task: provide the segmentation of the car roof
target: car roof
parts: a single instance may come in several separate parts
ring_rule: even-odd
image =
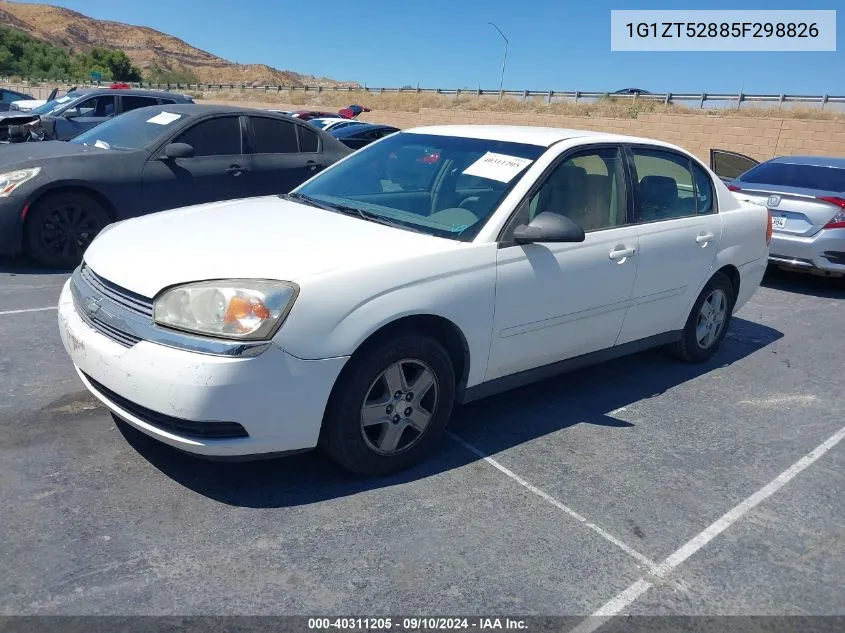
[[[769,162],[803,165],[823,167],[829,167],[845,169],[845,157],[808,156],[782,156],[770,160]]]
[[[189,95],[165,91],[143,89],[139,88],[135,89],[114,89],[106,87],[99,88],[79,88],[65,95],[75,99],[79,96],[97,94],[117,94],[133,96],[141,96],[184,99],[190,99]]]
[[[407,129],[402,132],[411,133],[461,137],[510,142],[548,147],[560,141],[576,138],[580,138],[620,143],[643,143],[662,146],[675,149],[682,149],[675,145],[654,139],[613,134],[598,131],[532,126],[502,125],[442,125],[438,126],[427,126]]]

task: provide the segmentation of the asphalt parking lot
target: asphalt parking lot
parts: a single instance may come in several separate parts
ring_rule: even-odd
[[[54,307],[67,274],[34,271],[22,263],[0,263],[0,614],[93,614],[588,615],[596,612],[659,615],[845,615],[845,468],[843,362],[845,283],[779,273],[768,275],[757,295],[737,314],[722,350],[708,364],[688,367],[652,351],[560,377],[460,408],[438,456],[401,476],[377,480],[355,480],[316,453],[247,464],[216,464],[182,455],[114,422],[80,384],[59,341]]]

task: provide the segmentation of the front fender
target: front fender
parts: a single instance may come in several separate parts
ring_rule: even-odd
[[[366,339],[383,327],[408,316],[429,315],[446,319],[458,328],[466,340],[470,358],[467,386],[481,383],[485,374],[489,351],[495,300],[495,243],[488,247],[463,250],[456,254],[439,254],[437,264],[417,261],[412,269],[404,272],[402,264],[378,273],[368,272],[365,278],[356,280],[362,271],[328,274],[324,279],[303,281],[297,302],[274,340],[289,354],[304,359],[321,359],[352,355]],[[421,275],[419,271],[438,268],[442,271]],[[391,284],[384,283],[390,279],[395,281]]]

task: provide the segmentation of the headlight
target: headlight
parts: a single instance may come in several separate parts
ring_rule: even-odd
[[[0,174],[0,197],[5,197],[12,193],[19,186],[36,176],[41,170],[40,166],[32,168],[23,169]]]
[[[165,291],[158,296],[154,303],[154,321],[161,325],[190,332],[233,339],[260,340],[270,338],[289,312],[298,292],[298,286],[289,282],[250,280],[217,280],[182,285]]]

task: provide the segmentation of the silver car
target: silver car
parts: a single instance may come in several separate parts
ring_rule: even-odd
[[[746,156],[722,150],[711,150],[711,167],[723,179],[738,198],[768,207],[771,216],[773,233],[769,259],[770,263],[781,268],[801,270],[819,275],[840,277],[845,275],[845,158],[836,158],[813,156],[789,156],[776,158],[760,163]]]

